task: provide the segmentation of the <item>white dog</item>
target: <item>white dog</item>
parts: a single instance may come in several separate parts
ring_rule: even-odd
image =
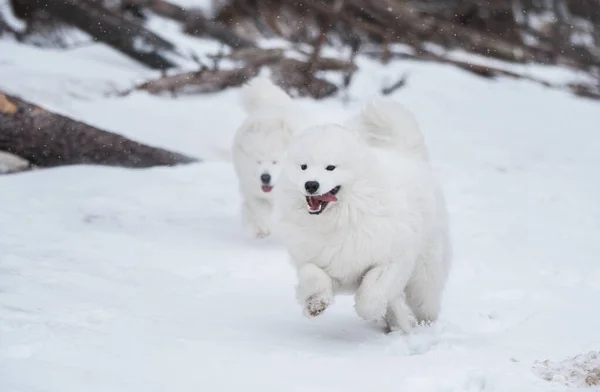
[[[276,185],[289,142],[294,132],[288,115],[291,98],[281,89],[264,77],[258,77],[242,90],[242,104],[247,113],[247,117],[243,124],[239,127],[234,138],[233,149],[233,160],[243,199],[242,208],[242,217],[245,224],[249,226],[254,234],[260,238],[268,236],[271,231],[271,223],[273,207],[273,189]]]
[[[306,315],[312,317],[319,315],[331,304],[336,293],[355,293],[355,310],[362,319],[386,322],[389,330],[410,331],[409,307],[418,322],[430,322],[436,320],[440,311],[442,295],[450,267],[450,245],[445,202],[428,162],[426,147],[414,117],[398,103],[388,100],[378,100],[367,106],[360,116],[351,123],[350,129],[335,125],[313,127],[292,140],[279,186],[278,201],[282,234],[296,268],[299,281],[297,295]]]

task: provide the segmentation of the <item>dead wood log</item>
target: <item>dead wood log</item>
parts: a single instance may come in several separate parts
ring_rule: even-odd
[[[203,94],[221,91],[227,88],[240,86],[257,75],[262,67],[269,67],[273,74],[274,82],[293,95],[308,96],[319,99],[333,95],[339,88],[335,85],[308,72],[309,63],[300,60],[285,58],[285,50],[279,49],[244,48],[222,57],[241,63],[239,67],[231,70],[219,70],[217,66],[211,69],[204,67],[197,71],[165,76],[158,79],[142,83],[130,90],[124,92],[120,95],[125,95],[137,90],[146,91],[151,94],[169,94],[174,96],[185,94]],[[329,58],[319,58],[314,63],[315,71],[337,71],[350,72],[355,69],[355,65],[350,62]]]
[[[86,32],[99,41],[107,44],[130,57],[153,69],[164,69],[176,66],[174,59],[180,56],[173,44],[146,29],[141,25],[118,14],[106,8],[92,0],[61,0],[57,1],[37,0],[12,0],[28,9],[40,10]]]
[[[244,62],[246,68],[258,69],[264,65],[271,69],[274,82],[293,96],[309,96],[316,99],[321,99],[335,94],[338,90],[338,86],[314,75],[319,71],[338,71],[352,73],[356,68],[355,63],[332,58],[311,56],[307,62],[285,57],[284,51],[280,49],[247,48],[236,51],[226,57],[230,59]]]
[[[258,68],[252,67],[243,67],[238,69],[228,70],[220,70],[204,69],[194,72],[189,72],[163,77],[159,79],[143,83],[135,87],[134,90],[142,90],[154,95],[167,94],[175,95],[190,94],[202,94],[218,92],[227,88],[240,86],[258,74]]]
[[[22,157],[34,165],[44,167],[79,164],[91,164],[137,168],[157,166],[169,166],[194,162],[196,159],[162,149],[148,146],[131,140],[116,134],[104,131],[89,125],[43,109],[17,97],[0,92],[0,149]]]
[[[246,48],[237,50],[224,57],[230,60],[241,62],[250,67],[259,67],[264,65],[268,65],[276,63],[282,60],[285,55],[285,51],[282,49],[264,49],[251,47],[253,48]]]
[[[338,71],[347,73],[356,71],[357,67],[354,61],[354,57],[352,57],[350,61],[346,61],[334,58],[325,57],[321,57],[314,61],[313,65],[315,71]]]

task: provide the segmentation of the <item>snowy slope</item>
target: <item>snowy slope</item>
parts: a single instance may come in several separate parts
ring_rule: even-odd
[[[440,323],[409,336],[385,335],[353,314],[351,298],[342,298],[317,320],[305,320],[294,300],[294,274],[279,239],[253,240],[239,227],[237,188],[227,146],[242,116],[235,90],[208,96],[168,99],[136,93],[121,99],[109,94],[153,75],[100,44],[64,52],[26,47],[0,39],[0,87],[46,107],[133,138],[208,159],[206,163],[168,169],[131,170],[85,166],[43,170],[0,178],[0,392],[128,391],[354,391],[377,390],[411,391],[568,391],[562,383],[545,381],[530,370],[535,360],[557,361],[600,348],[600,241],[600,184],[597,172],[600,162],[600,105],[521,81],[479,79],[449,66],[403,62],[385,68],[364,58],[351,92],[351,101],[346,107],[338,101],[302,102],[320,118],[335,121],[355,112],[365,100],[407,72],[409,84],[394,95],[417,113],[445,188],[451,213],[456,257]],[[576,77],[569,71],[532,66],[531,73],[559,78]]]

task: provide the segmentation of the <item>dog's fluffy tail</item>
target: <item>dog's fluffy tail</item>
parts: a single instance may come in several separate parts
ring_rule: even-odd
[[[291,102],[291,97],[283,90],[274,84],[270,79],[265,76],[260,76],[255,78],[242,89],[241,94],[241,102],[243,107],[248,114],[260,111],[271,110],[283,107]]]
[[[426,160],[428,156],[423,136],[419,129],[418,123],[412,113],[402,105],[394,100],[383,98],[379,98],[370,102],[364,109],[358,119],[358,131],[366,140],[370,146],[389,149],[392,148],[408,156],[419,158]]]

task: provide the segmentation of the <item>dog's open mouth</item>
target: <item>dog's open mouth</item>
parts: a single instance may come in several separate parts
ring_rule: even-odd
[[[273,186],[265,185],[264,184],[261,188],[263,192],[268,193],[272,191],[273,190]]]
[[[335,202],[338,200],[336,196],[342,186],[337,186],[325,194],[312,196],[306,196],[307,207],[310,214],[317,215],[323,212],[326,208],[330,202]]]

